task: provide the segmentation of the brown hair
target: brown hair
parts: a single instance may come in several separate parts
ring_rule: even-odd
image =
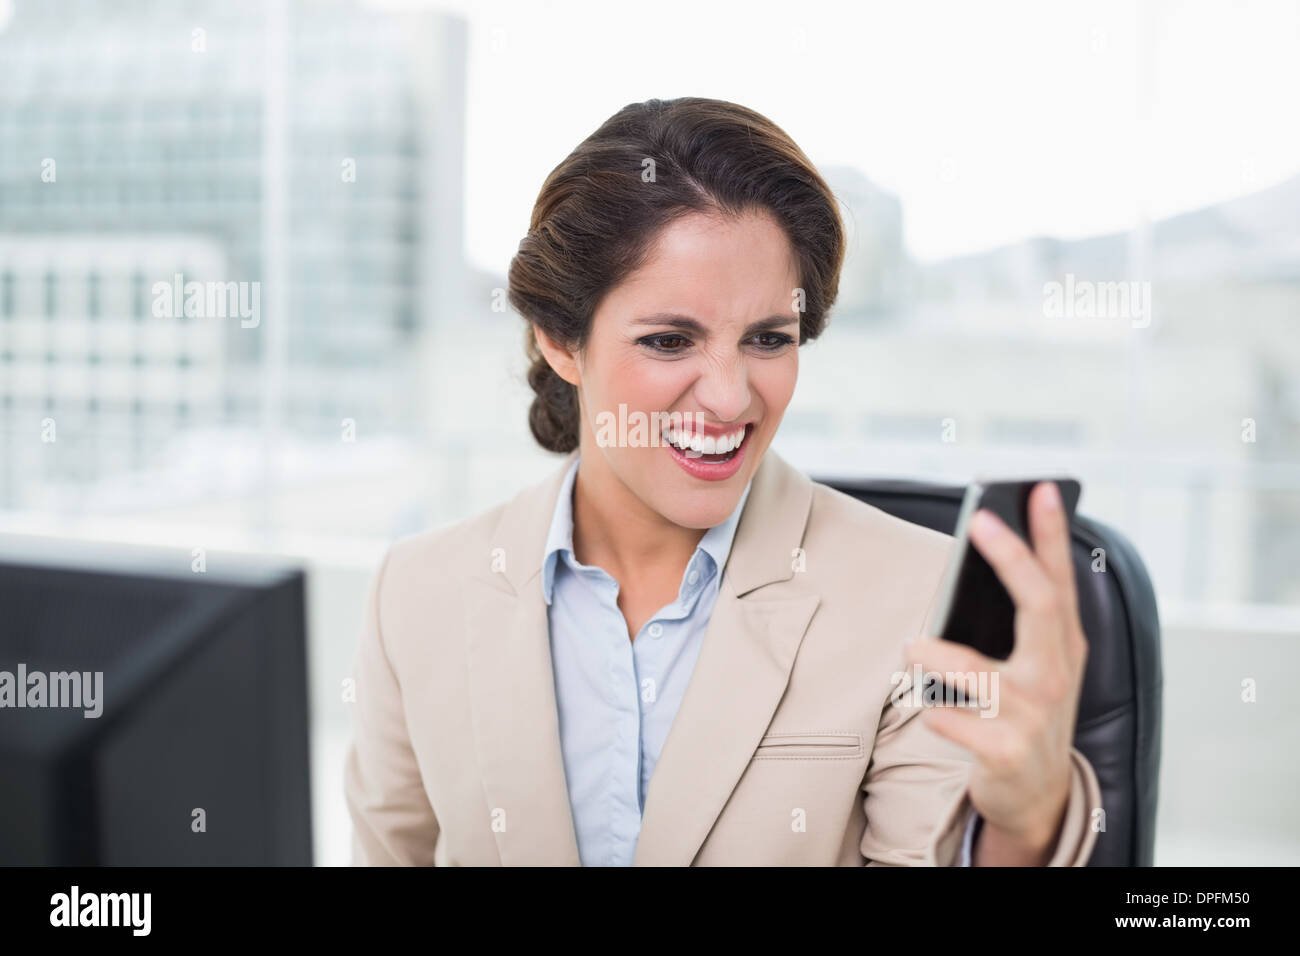
[[[532,363],[526,378],[536,394],[529,412],[530,430],[543,449],[568,453],[580,443],[577,390],[553,371],[535,344],[533,325],[567,349],[581,349],[588,339],[594,314],[604,295],[641,265],[661,229],[689,211],[735,215],[758,209],[768,211],[784,229],[796,257],[805,307],[800,318],[799,345],[821,334],[836,296],[844,252],[844,229],[833,193],[800,148],[773,122],[746,107],[720,100],[688,97],[630,104],[607,120],[548,175],[534,206],[529,227],[508,272],[509,302],[526,321],[526,351]]]

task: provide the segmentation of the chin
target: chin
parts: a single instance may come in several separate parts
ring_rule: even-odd
[[[651,476],[652,492],[648,499],[659,513],[680,527],[699,529],[708,529],[723,523],[729,518],[738,504],[747,484],[752,478],[754,468],[746,468],[727,481],[706,482],[691,477],[682,472],[675,463],[668,462],[670,470],[665,473],[655,469],[655,474]]]
[[[726,495],[718,491],[710,492],[711,501],[706,501],[693,505],[686,505],[679,500],[666,503],[665,509],[659,513],[680,527],[704,530],[714,527],[726,521],[738,503],[743,487],[733,495]]]

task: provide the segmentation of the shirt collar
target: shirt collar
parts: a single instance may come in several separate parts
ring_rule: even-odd
[[[570,465],[560,488],[546,542],[542,570],[542,586],[546,603],[551,605],[556,568],[562,552],[573,554],[572,536],[573,532],[573,491],[580,459],[578,455]],[[724,568],[732,545],[739,521],[752,487],[752,479],[744,490],[732,514],[722,523],[707,530],[698,545],[696,552],[704,552],[713,562],[716,569]]]

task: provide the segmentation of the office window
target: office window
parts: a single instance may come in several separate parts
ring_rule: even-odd
[[[96,320],[100,317],[101,307],[101,276],[96,272],[91,272],[87,278],[86,314],[91,321]]]
[[[131,276],[132,294],[132,318],[137,322],[142,322],[150,312],[150,305],[146,296],[146,284],[144,275],[137,271]]]

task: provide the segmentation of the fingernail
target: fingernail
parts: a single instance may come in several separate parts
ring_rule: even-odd
[[[1049,491],[1045,496],[1045,505],[1048,510],[1057,510],[1061,508],[1062,504],[1059,489],[1055,482],[1048,482]]]

